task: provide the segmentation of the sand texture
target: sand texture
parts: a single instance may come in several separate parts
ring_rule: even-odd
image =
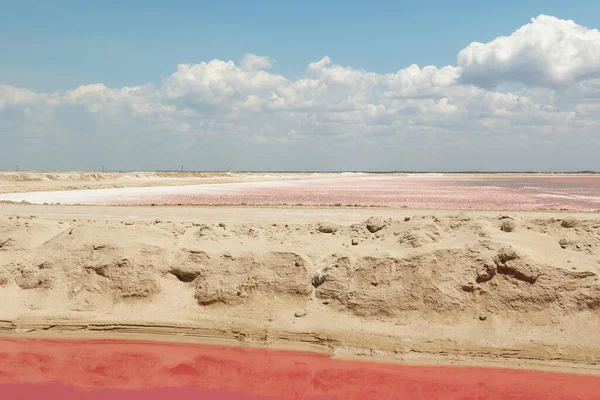
[[[197,185],[248,182],[263,182],[284,180],[313,179],[339,176],[339,174],[285,173],[246,173],[224,172],[129,172],[125,173],[115,172],[16,172],[0,171],[0,193],[23,193],[32,192],[101,189],[128,188],[162,186]]]
[[[314,209],[271,208],[202,209],[168,208],[114,208],[78,207],[0,205],[0,329],[3,335],[31,334],[64,336],[87,333],[98,336],[116,334],[173,337],[223,338],[271,346],[302,344],[333,354],[387,354],[400,360],[409,360],[417,354],[425,356],[470,357],[492,360],[531,360],[550,363],[568,362],[594,369],[600,359],[600,220],[596,214],[467,212],[451,211],[441,212],[352,208],[335,210],[330,214]]]

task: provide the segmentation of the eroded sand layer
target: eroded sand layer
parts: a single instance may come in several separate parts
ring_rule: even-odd
[[[4,334],[64,335],[64,331],[80,334],[151,334],[182,337],[223,338],[272,346],[303,343],[329,353],[377,354],[383,352],[399,359],[410,359],[414,354],[493,359],[526,359],[544,362],[572,362],[592,368],[600,357],[600,340],[596,332],[600,322],[600,220],[592,214],[571,218],[565,214],[447,212],[433,213],[390,210],[381,215],[369,209],[347,209],[332,219],[317,220],[284,208],[263,210],[262,219],[254,221],[240,209],[224,223],[198,214],[182,221],[170,221],[170,208],[151,208],[153,219],[114,219],[106,209],[88,208],[84,216],[69,214],[70,207],[44,208],[55,213],[47,218],[32,206],[3,206],[0,222],[0,315]]]

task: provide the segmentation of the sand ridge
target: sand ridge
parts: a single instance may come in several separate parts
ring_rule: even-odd
[[[377,216],[377,210],[364,209],[338,214],[335,220],[295,217],[292,211],[283,207],[266,210],[273,223],[245,218],[243,209],[224,223],[201,218],[178,221],[164,219],[108,219],[94,207],[85,217],[63,214],[46,217],[41,213],[24,214],[37,208],[13,206],[9,210],[20,209],[24,212],[0,215],[0,297],[3,334],[80,332],[179,335],[218,337],[275,345],[282,342],[311,344],[335,354],[351,348],[357,354],[374,354],[383,351],[404,359],[415,353],[553,362],[561,361],[592,365],[600,358],[600,341],[595,333],[600,320],[600,220],[591,214],[576,216],[527,213],[493,214],[450,212],[428,214],[424,211],[390,210]],[[324,279],[313,279],[318,270]]]
[[[368,174],[312,173],[250,173],[228,172],[78,172],[74,171],[64,172],[0,171],[0,194],[11,193],[21,193],[53,191],[128,188],[168,186],[202,185],[247,182],[266,182],[286,180],[295,180],[318,179],[345,176],[364,176]]]

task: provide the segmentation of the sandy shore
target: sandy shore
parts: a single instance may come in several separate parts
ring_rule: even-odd
[[[596,331],[600,325],[600,220],[597,215],[542,212],[469,212],[398,209],[281,207],[237,208],[31,206],[2,204],[0,210],[0,329],[3,336],[36,337],[142,337],[166,340],[230,341],[260,346],[302,348],[342,357],[369,357],[408,362],[431,361],[556,367],[574,365],[582,371],[599,373],[600,341]]]
[[[286,180],[317,179],[340,176],[340,174],[332,173],[247,173],[225,172],[130,172],[124,173],[110,172],[18,172],[0,171],[0,193],[22,193],[50,191],[125,188],[165,186],[196,185],[247,182],[262,182]]]

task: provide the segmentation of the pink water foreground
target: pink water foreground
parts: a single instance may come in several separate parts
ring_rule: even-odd
[[[143,342],[105,341],[4,340],[0,341],[0,399],[58,399],[62,400],[83,399],[139,400],[210,399],[397,399],[495,400],[506,399],[537,400],[599,399],[600,376],[553,373],[534,371],[467,367],[413,366],[337,360],[319,354],[274,350]]]
[[[263,186],[255,185],[248,187],[241,186],[205,193],[172,193],[115,199],[106,198],[103,204],[156,205],[333,205],[382,206],[402,206],[422,208],[512,210],[561,209],[585,211],[600,211],[600,177],[582,177],[572,176],[550,177],[522,177],[476,178],[391,176],[393,177],[345,178],[321,180],[300,181],[278,186],[272,184]]]

